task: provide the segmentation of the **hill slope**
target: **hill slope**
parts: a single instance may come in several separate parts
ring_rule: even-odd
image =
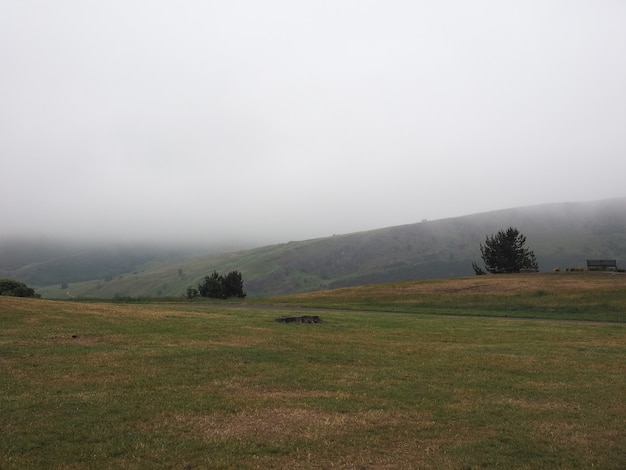
[[[25,239],[8,239],[0,241],[0,278],[10,278],[17,279],[30,285],[40,286],[60,283],[74,283],[99,279],[109,279],[123,274],[137,271],[151,265],[169,263],[195,257],[200,253],[206,254],[207,250],[192,246],[149,243],[103,243],[71,240]]]
[[[504,210],[336,236],[269,246],[226,254],[177,259],[136,267],[134,271],[89,281],[71,284],[69,290],[63,289],[58,284],[47,287],[38,286],[38,290],[44,297],[59,298],[70,296],[110,298],[117,296],[182,296],[190,285],[195,287],[202,278],[213,270],[224,272],[235,269],[242,272],[248,296],[274,295],[401,280],[453,277],[472,275],[471,261],[480,261],[479,246],[486,236],[509,226],[515,226],[527,237],[528,245],[535,252],[542,271],[584,265],[587,258],[615,258],[621,267],[626,262],[626,197],[596,202],[552,204]]]

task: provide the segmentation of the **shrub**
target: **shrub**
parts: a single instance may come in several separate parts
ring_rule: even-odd
[[[206,276],[201,284],[198,285],[197,293],[201,296],[211,298],[220,298],[224,299],[234,297],[244,298],[246,295],[243,289],[243,282],[241,274],[237,271],[232,271],[224,277],[215,271],[210,275]],[[194,298],[189,295],[194,293],[195,289],[188,288],[187,293],[188,298]]]
[[[3,295],[19,297],[38,297],[38,294],[36,294],[35,290],[29,287],[25,284],[21,282],[15,280],[9,279],[0,279],[0,295]]]

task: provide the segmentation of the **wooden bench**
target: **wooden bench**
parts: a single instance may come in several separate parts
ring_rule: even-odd
[[[599,259],[601,260],[587,260],[587,269],[596,271],[599,270],[617,270],[617,264],[616,260],[605,260]]]

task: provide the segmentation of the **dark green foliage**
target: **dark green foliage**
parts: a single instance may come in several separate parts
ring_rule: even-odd
[[[188,287],[186,292],[186,296],[188,299],[192,299],[198,297],[199,295],[199,290],[191,287]]]
[[[225,276],[220,275],[216,270],[210,275],[205,277],[202,283],[198,285],[198,292],[200,296],[211,298],[220,298],[224,299],[232,297],[237,297],[242,298],[246,296],[245,292],[243,290],[243,282],[241,273],[237,271],[231,271]],[[187,294],[189,298],[190,291],[188,288]]]
[[[202,283],[198,285],[198,289],[200,296],[204,297],[215,298],[224,298],[222,291],[222,276],[217,273],[217,271],[213,271],[211,275],[205,277]]]
[[[487,273],[479,266],[474,262],[472,262],[472,267],[476,275],[486,275]]]
[[[523,269],[529,269],[538,270],[538,265],[534,253],[525,246],[526,242],[526,237],[513,227],[509,227],[506,231],[501,230],[495,235],[487,236],[485,245],[480,245],[481,254],[487,271],[494,274],[513,273],[518,273]]]
[[[0,279],[0,295],[4,295],[18,297],[38,297],[34,290],[23,283],[15,280],[9,279]]]
[[[237,271],[230,271],[226,276],[222,278],[222,293],[225,298],[233,297],[237,297],[242,298],[246,295],[243,290],[243,281],[241,273]]]

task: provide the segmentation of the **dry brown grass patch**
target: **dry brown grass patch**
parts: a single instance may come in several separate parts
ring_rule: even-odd
[[[39,299],[22,298],[5,296],[0,296],[0,309],[4,311],[31,313],[36,315],[30,317],[25,321],[38,322],[50,315],[54,315],[60,311],[64,316],[68,314],[79,314],[100,315],[112,318],[124,317],[126,318],[130,315],[145,318],[181,317],[194,317],[200,315],[204,318],[226,318],[227,314],[214,311],[206,311],[198,312],[181,310],[175,306],[171,306],[159,304],[116,304],[105,302],[75,302]]]
[[[518,407],[526,410],[539,411],[574,411],[578,409],[578,405],[561,401],[543,401],[524,399],[504,398],[494,400],[495,403]]]
[[[171,431],[191,434],[208,443],[216,443],[232,441],[254,442],[258,445],[277,446],[290,450],[286,454],[269,456],[254,456],[245,468],[308,468],[411,469],[452,468],[446,458],[444,448],[461,446],[474,440],[488,437],[461,426],[452,426],[447,423],[437,423],[432,416],[416,411],[403,413],[395,411],[373,410],[348,413],[342,413],[302,408],[276,407],[271,409],[248,409],[232,414],[214,414],[201,416],[177,415],[163,417],[158,424]]]
[[[303,294],[292,297],[301,299],[312,298],[327,298],[338,299],[394,295],[399,297],[432,296],[503,295],[512,295],[525,292],[542,291],[548,293],[554,293],[575,295],[581,291],[599,289],[606,290],[626,288],[626,275],[621,273],[542,273],[540,274],[520,274],[477,276],[454,279],[419,281],[408,281],[391,284],[384,284],[372,286],[363,286]]]

